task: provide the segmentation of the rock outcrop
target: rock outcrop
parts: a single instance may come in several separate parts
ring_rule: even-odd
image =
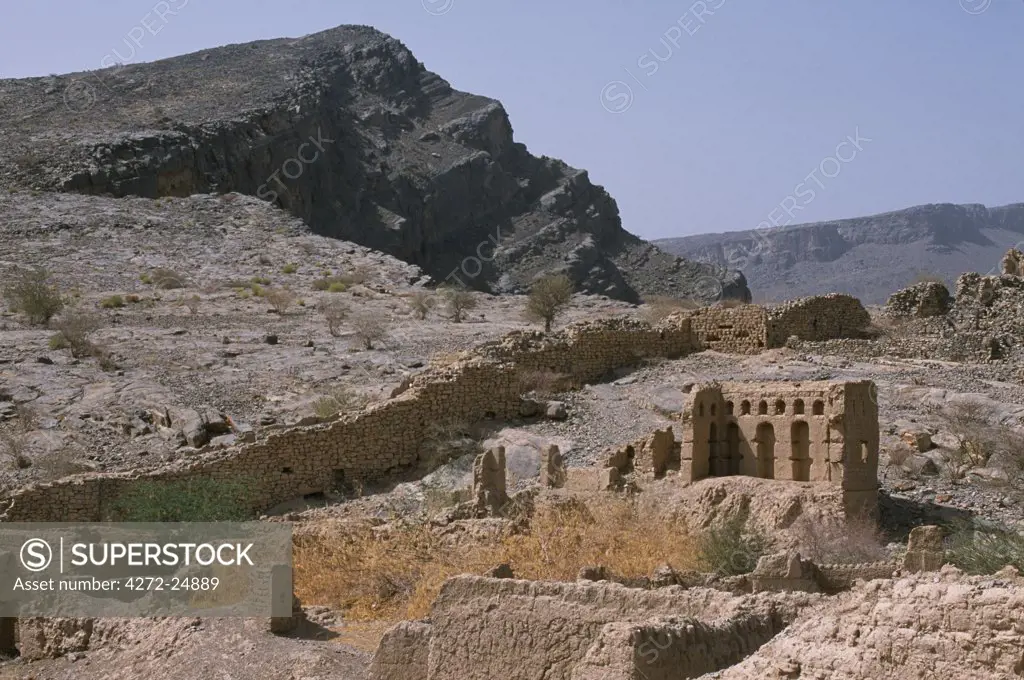
[[[207,50],[157,62],[62,76],[0,81],[0,187],[154,198],[233,191],[258,196],[300,217],[318,233],[354,241],[421,267],[434,278],[499,293],[523,291],[539,273],[565,272],[580,290],[634,302],[648,292],[688,296],[720,286],[725,297],[750,299],[742,273],[676,258],[623,230],[615,201],[583,171],[549,158],[536,158],[514,139],[509,117],[499,101],[457,91],[426,68],[398,41],[369,27],[345,26],[297,39],[268,40]]]

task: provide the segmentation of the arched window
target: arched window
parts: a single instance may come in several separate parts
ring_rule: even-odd
[[[815,400],[813,404],[813,415],[824,415],[824,404],[822,400]]]
[[[758,411],[758,415],[767,415],[768,411],[768,405],[766,401],[763,400],[759,402]]]
[[[776,400],[775,405],[775,414],[778,415],[784,414],[786,410],[786,406],[784,401],[780,399],[781,400]]]
[[[741,415],[749,415],[751,412],[751,403],[747,400],[743,400],[741,403]]]
[[[726,415],[733,415],[734,413],[734,403],[731,401],[727,401],[725,405],[726,411]]]
[[[804,407],[804,403],[802,399],[796,399],[794,403],[794,414],[801,415],[805,413]]]
[[[703,417],[704,415],[704,407],[703,403],[699,403],[697,406],[697,410],[698,416]]]
[[[717,410],[717,406],[714,402],[710,406],[710,415],[712,416],[716,416]]]

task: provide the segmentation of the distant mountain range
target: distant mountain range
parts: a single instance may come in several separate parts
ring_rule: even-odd
[[[908,285],[923,274],[941,277],[952,288],[958,275],[967,272],[996,273],[1005,250],[1024,241],[1024,202],[990,209],[982,205],[930,204],[859,218],[795,225],[769,230],[704,234],[654,241],[661,249],[688,258],[743,271],[755,301],[770,301],[833,292],[851,293],[870,305],[884,302],[891,293]]]

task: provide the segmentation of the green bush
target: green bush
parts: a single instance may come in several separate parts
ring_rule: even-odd
[[[295,263],[289,263],[284,266],[282,270],[283,274],[292,274],[297,271],[298,267]]]
[[[1024,536],[1012,530],[1002,527],[991,527],[979,528],[965,522],[954,526],[948,541],[946,556],[947,562],[970,574],[988,575],[996,572],[1008,565],[1011,565],[1024,572]]]
[[[206,478],[196,478],[187,480],[163,482],[154,480],[142,480],[135,482],[114,501],[108,513],[110,521],[141,522],[192,522],[243,521],[252,519],[254,513],[249,508],[250,493],[247,485],[240,480],[222,481]]]
[[[545,332],[550,332],[552,324],[557,316],[561,314],[571,301],[574,290],[573,284],[569,277],[561,274],[542,278],[535,282],[531,287],[525,311],[528,318],[535,321],[544,322]]]
[[[747,518],[746,514],[739,514],[719,526],[712,527],[704,531],[698,538],[697,543],[701,568],[709,572],[725,576],[734,576],[749,573],[756,567],[759,558],[770,552],[770,541],[763,533],[746,528]]]
[[[64,308],[64,301],[55,285],[51,282],[49,273],[43,267],[27,270],[20,270],[14,273],[11,281],[4,288],[4,294],[12,311],[22,312],[32,325],[44,325]]]
[[[256,276],[251,279],[251,283],[254,284],[262,285],[266,286],[271,284],[271,280],[269,277],[261,276]]]
[[[124,299],[119,295],[112,295],[100,301],[100,308],[109,309],[121,308],[125,306]]]

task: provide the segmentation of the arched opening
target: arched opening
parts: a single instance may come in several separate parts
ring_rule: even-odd
[[[734,403],[731,401],[727,401],[725,405],[726,413],[726,415],[730,415],[730,416],[734,414]]]
[[[756,433],[757,451],[758,477],[765,479],[774,479],[774,458],[775,438],[773,426],[769,423],[761,423],[757,428]]]
[[[810,481],[810,468],[811,464],[809,427],[806,421],[795,421],[791,427],[791,444],[792,480],[805,482]]]
[[[704,415],[704,407],[703,403],[699,403],[697,406],[697,415],[701,417],[705,416]]]
[[[758,406],[758,415],[768,415],[768,405],[766,401],[762,400]]]
[[[735,423],[729,423],[726,432],[726,447],[729,467],[728,472],[729,475],[737,475],[741,474],[741,470],[742,456],[740,450],[740,427]]]
[[[802,399],[796,399],[794,403],[794,414],[799,415],[803,415],[805,411],[804,403]]]
[[[747,400],[743,400],[741,403],[741,415],[749,415],[751,411],[751,403]]]
[[[813,403],[813,415],[824,415],[824,404],[822,400],[815,400]]]
[[[18,656],[17,639],[17,618],[5,617],[7,618],[0,618],[0,658],[5,657],[13,657]]]
[[[709,475],[713,477],[723,476],[722,463],[720,456],[717,433],[717,427],[713,422],[709,429],[708,445],[709,457]]]
[[[716,416],[717,412],[717,405],[713,402],[710,406],[710,415],[712,416]]]
[[[785,414],[786,408],[785,402],[780,399],[775,401],[775,414],[780,415]]]

